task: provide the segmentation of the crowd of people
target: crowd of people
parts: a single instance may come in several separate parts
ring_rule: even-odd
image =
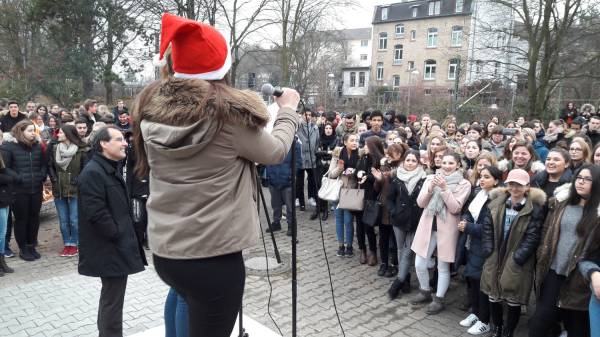
[[[411,266],[414,268],[419,287],[417,294],[409,300],[413,304],[426,304],[426,314],[436,314],[445,309],[445,299],[452,276],[463,275],[467,302],[460,306],[469,314],[459,323],[471,335],[513,336],[524,307],[530,304],[530,295],[535,294],[535,310],[529,322],[529,336],[600,336],[600,328],[600,117],[590,105],[580,114],[571,102],[559,118],[546,123],[521,117],[501,122],[498,118],[459,124],[451,114],[442,121],[433,120],[429,115],[408,116],[392,111],[366,111],[360,115],[318,111],[303,111],[298,135],[302,165],[298,165],[296,205],[302,212],[306,209],[302,189],[308,168],[308,200],[314,211],[310,218],[326,220],[330,209],[334,211],[338,244],[336,256],[349,258],[355,255],[353,244],[356,236],[360,264],[378,266],[377,275],[390,278],[389,297],[393,299],[410,292]],[[322,177],[342,180],[339,199],[327,201],[318,198]],[[362,208],[348,206],[348,190],[363,190],[357,197],[362,203]],[[280,227],[282,202],[277,199],[272,203],[277,231]],[[289,171],[291,161],[277,166],[279,172]],[[267,167],[266,184],[270,184],[273,168]],[[276,184],[283,185],[280,174]]]
[[[411,292],[411,277],[415,277],[420,289],[409,301],[415,305],[424,304],[427,315],[444,311],[451,278],[460,274],[464,280],[466,318],[458,323],[472,335],[513,336],[524,306],[528,306],[533,292],[536,306],[529,322],[529,336],[557,336],[566,331],[569,336],[596,336],[600,330],[600,128],[600,116],[591,111],[579,115],[571,103],[559,119],[544,122],[520,117],[515,121],[501,121],[493,116],[489,121],[458,124],[452,114],[439,123],[426,114],[419,118],[390,111],[367,111],[359,115],[307,110],[301,112],[298,126],[295,165],[289,152],[282,163],[264,166],[263,181],[269,188],[273,216],[272,231],[280,230],[284,215],[291,236],[291,209],[311,210],[310,219],[326,221],[331,211],[335,220],[338,244],[337,257],[355,257],[354,240],[356,236],[359,264],[373,267],[378,276],[391,278],[387,295],[392,299]],[[119,139],[113,150],[117,170],[127,187],[121,190],[130,205],[117,211],[131,213],[139,244],[146,244],[148,180],[134,177],[135,153],[131,144],[132,130],[128,111],[121,100],[112,111],[92,100],[87,100],[73,111],[27,102],[27,112],[21,112],[17,101],[0,102],[1,157],[0,176],[0,276],[14,271],[5,261],[15,255],[10,246],[13,231],[19,256],[23,261],[34,261],[42,257],[37,250],[40,208],[44,199],[44,186],[50,187],[62,234],[63,248],[58,254],[65,257],[77,256],[79,248],[79,176],[85,166],[95,159],[97,168],[106,165],[93,154],[112,150],[93,141],[97,136],[106,142]],[[362,190],[363,210],[340,208],[341,200],[329,201],[318,198],[321,178],[340,179],[342,189]],[[187,304],[172,288],[167,303],[170,308]],[[296,195],[291,195],[292,166],[296,167]],[[93,266],[88,257],[84,272],[100,276]],[[136,271],[143,270],[142,261],[135,257]],[[137,246],[129,243],[129,249],[135,253]],[[92,194],[94,184],[85,184]],[[371,217],[374,206],[378,216]]]

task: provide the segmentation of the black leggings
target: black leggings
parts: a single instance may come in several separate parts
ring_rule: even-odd
[[[352,214],[355,215],[357,224],[356,228],[357,240],[358,245],[360,250],[366,250],[365,234],[368,241],[368,246],[369,250],[376,253],[377,245],[376,239],[376,235],[374,229],[374,227],[367,225],[362,222],[362,218],[363,212],[361,211]]]
[[[503,321],[503,302],[490,302],[490,308],[491,320],[494,325],[498,327],[503,327],[503,331],[509,336],[513,336],[514,332],[518,325],[521,313],[521,305],[506,305],[507,309],[506,321]]]
[[[305,172],[307,173],[308,189],[308,198],[312,198],[317,200],[317,190],[315,176],[315,169],[309,168],[307,169],[298,169],[296,179],[296,198],[298,198],[300,206],[305,206],[304,190]]]
[[[487,295],[480,291],[480,278],[473,278],[467,277],[466,281],[468,285],[469,301],[471,304],[473,310],[472,311],[478,318],[482,323],[488,324],[490,319],[490,307],[489,298]]]
[[[32,194],[16,194],[14,204],[11,206],[15,217],[14,230],[15,238],[20,249],[24,249],[26,245],[34,245],[37,241],[40,222],[39,217],[42,201],[42,191]]]
[[[581,311],[558,308],[557,303],[560,293],[561,287],[565,280],[565,276],[557,275],[554,270],[550,270],[545,277],[542,284],[540,295],[536,302],[536,310],[529,323],[529,337],[542,337],[551,336],[551,330],[554,326],[548,322],[562,322],[569,336],[590,337],[590,332],[589,315],[588,311]]]
[[[163,281],[173,288],[184,298],[189,308],[189,336],[198,337],[229,337],[235,324],[237,314],[241,306],[245,281],[245,270],[242,252],[202,259],[179,260],[163,258],[155,255],[153,256],[156,271]]]
[[[383,224],[379,226],[379,235],[380,233],[379,242],[379,246],[381,261],[382,264],[398,265],[397,252],[396,241],[395,236],[392,225],[383,225]]]

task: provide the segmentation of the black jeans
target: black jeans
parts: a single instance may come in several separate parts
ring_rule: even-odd
[[[383,225],[383,224],[379,226],[379,235],[380,233],[379,242],[379,246],[381,261],[382,264],[385,264],[398,265],[396,241],[395,236],[392,225]]]
[[[304,189],[305,172],[307,173],[308,185],[308,198],[313,198],[316,202],[317,198],[317,190],[315,178],[315,169],[310,168],[308,169],[297,169],[296,186],[296,195],[295,197],[299,199],[300,206],[305,206]]]
[[[356,233],[359,249],[364,250],[366,249],[365,234],[368,242],[368,247],[370,251],[375,252],[377,248],[377,244],[376,235],[373,227],[367,225],[362,222],[362,211],[360,212],[353,212],[353,214],[356,218],[357,225],[356,226]]]
[[[554,270],[550,270],[545,277],[542,283],[540,295],[536,302],[536,310],[529,322],[529,337],[542,337],[551,336],[550,330],[554,327],[549,322],[562,322],[569,336],[590,337],[590,332],[589,315],[588,311],[581,311],[559,308],[557,305],[561,287],[567,277],[561,275],[557,275]]]
[[[469,301],[471,304],[473,310],[472,313],[476,315],[481,322],[488,324],[490,319],[490,307],[489,298],[487,295],[480,291],[480,278],[473,278],[467,277],[466,280],[468,284]]]
[[[25,248],[26,245],[33,245],[36,243],[38,235],[40,222],[39,217],[42,201],[42,191],[32,194],[16,194],[14,203],[12,208],[15,218],[14,228],[15,238],[21,250]]]
[[[122,323],[124,299],[127,282],[127,275],[119,277],[101,277],[102,285],[98,311],[97,324],[99,332],[99,337],[123,337]]]
[[[185,299],[189,309],[189,336],[198,337],[229,337],[235,324],[237,314],[241,308],[245,279],[245,270],[242,252],[201,259],[179,260],[164,258],[154,255],[154,263],[156,271],[163,281],[173,288],[180,295]]]
[[[13,214],[12,208],[14,207],[9,207],[7,224],[7,228],[5,238],[5,247],[0,247],[1,248],[8,249],[11,238],[11,234],[13,227],[13,222],[12,218]]]

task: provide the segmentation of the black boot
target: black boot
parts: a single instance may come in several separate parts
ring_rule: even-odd
[[[30,250],[31,255],[33,255],[35,259],[40,259],[41,257],[41,256],[37,250],[36,251],[35,245],[30,245],[29,252]]]
[[[12,273],[15,271],[11,268],[7,266],[9,265],[6,264],[4,255],[0,254],[0,272],[8,273]]]
[[[31,254],[29,246],[26,246],[21,249],[20,248],[19,257],[22,259],[26,261],[34,261],[35,259],[35,257]]]
[[[494,326],[491,333],[490,337],[503,337],[503,330],[502,326]]]
[[[329,213],[327,208],[325,208],[324,212],[322,214],[321,220],[323,221],[327,221],[328,217],[328,213]]]
[[[273,232],[282,230],[281,229],[281,226],[280,222],[273,222],[271,225],[271,227],[266,229],[266,232],[269,233],[271,232],[271,228]]]
[[[397,298],[400,292],[400,291],[404,284],[405,283],[399,280],[400,279],[395,279],[394,281],[388,290],[387,293],[391,301]]]
[[[388,266],[389,265],[381,263],[383,264],[380,265],[379,271],[378,269],[377,275],[382,277],[383,276],[384,276],[388,268]]]
[[[318,218],[318,212],[316,211],[311,214],[309,219],[312,220],[314,220]]]

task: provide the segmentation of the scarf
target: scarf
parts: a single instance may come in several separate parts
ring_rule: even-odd
[[[446,206],[443,200],[441,195],[442,191],[438,186],[434,186],[433,193],[427,208],[428,212],[433,216],[437,216],[443,221],[445,221],[446,213]],[[453,173],[444,177],[447,184],[447,188],[451,190],[455,187],[464,179],[461,171],[459,169]],[[436,173],[441,173],[441,169],[438,169]]]
[[[337,142],[337,138],[335,132],[335,130],[333,134],[332,132],[332,135],[328,136],[323,133],[320,137],[321,147],[322,145],[323,150],[333,150],[335,147]]]
[[[56,163],[61,169],[66,170],[70,163],[73,157],[76,153],[78,149],[78,146],[74,144],[68,144],[60,142],[57,146],[55,155],[55,159]]]
[[[473,218],[474,222],[476,222],[483,207],[488,198],[488,194],[485,190],[481,189],[476,195],[471,202],[468,207],[468,209],[470,213]]]
[[[407,171],[401,166],[398,167],[397,172],[397,176],[405,185],[410,196],[412,194],[418,182],[427,175],[420,164],[416,169],[411,171]]]
[[[350,157],[348,155],[347,148],[344,146],[340,153],[339,159],[344,161],[344,170],[348,168],[356,168],[358,163],[358,150],[355,150],[351,152]]]

